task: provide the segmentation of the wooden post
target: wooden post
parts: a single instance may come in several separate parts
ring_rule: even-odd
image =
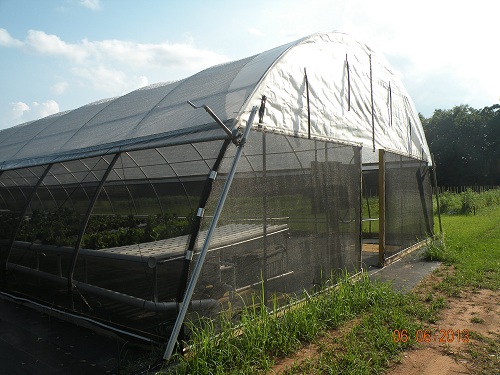
[[[379,247],[378,266],[383,267],[385,263],[385,240],[386,236],[385,213],[385,150],[381,149],[379,151]]]
[[[437,185],[437,169],[434,158],[433,154],[431,154],[431,158],[433,169],[433,181],[434,185],[436,188],[436,198],[438,217],[440,233],[441,235],[443,232],[441,219],[440,210],[441,210],[440,206],[439,193],[439,189]]]

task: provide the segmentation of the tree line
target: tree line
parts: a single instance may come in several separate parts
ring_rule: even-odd
[[[496,104],[482,109],[475,109],[467,105],[460,105],[448,110],[437,109],[429,119],[419,114],[431,152],[434,156],[437,169],[438,185],[444,186],[500,185],[500,105]]]

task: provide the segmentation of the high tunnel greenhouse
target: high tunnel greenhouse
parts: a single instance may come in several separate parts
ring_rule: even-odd
[[[369,262],[381,265],[433,234],[431,157],[416,109],[400,81],[384,58],[365,44],[344,33],[319,33],[242,60],[212,67],[183,80],[149,86],[124,95],[0,131],[0,229],[2,295],[47,307],[142,340],[175,343],[184,321],[200,316],[214,316],[229,306],[236,308],[253,303],[285,303],[292,297],[318,288],[344,272],[359,273]]]

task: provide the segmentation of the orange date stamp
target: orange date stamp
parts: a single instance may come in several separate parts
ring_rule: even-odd
[[[470,333],[468,329],[459,330],[449,329],[438,329],[434,330],[426,329],[420,329],[411,334],[406,329],[398,330],[397,329],[393,331],[392,337],[394,342],[399,342],[404,343],[410,341],[414,341],[420,343],[429,343],[433,342],[442,343],[446,343],[459,342],[468,343],[470,339]]]

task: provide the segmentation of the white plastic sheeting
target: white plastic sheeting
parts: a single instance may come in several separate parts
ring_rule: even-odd
[[[403,85],[384,58],[368,46],[343,33],[315,34],[314,36],[298,41],[281,56],[268,71],[250,99],[243,113],[248,113],[250,107],[260,102],[262,95],[267,96],[266,111],[263,127],[267,129],[302,136],[318,137],[344,142],[358,144],[369,149],[385,149],[430,162],[430,154],[418,113]]]
[[[151,85],[120,97],[89,104],[80,108],[0,131],[0,170],[5,170],[118,152],[224,138],[226,135],[203,110],[196,110],[187,104],[187,100],[209,106],[228,127],[232,128],[248,118],[252,106],[259,105],[262,94],[268,97],[263,126],[269,130],[302,136],[309,136],[389,150],[430,161],[430,155],[418,114],[402,84],[382,56],[373,51],[366,45],[345,34],[335,32],[316,34],[245,59],[209,68],[181,81]],[[304,68],[307,72],[309,91],[309,123],[305,73]]]

